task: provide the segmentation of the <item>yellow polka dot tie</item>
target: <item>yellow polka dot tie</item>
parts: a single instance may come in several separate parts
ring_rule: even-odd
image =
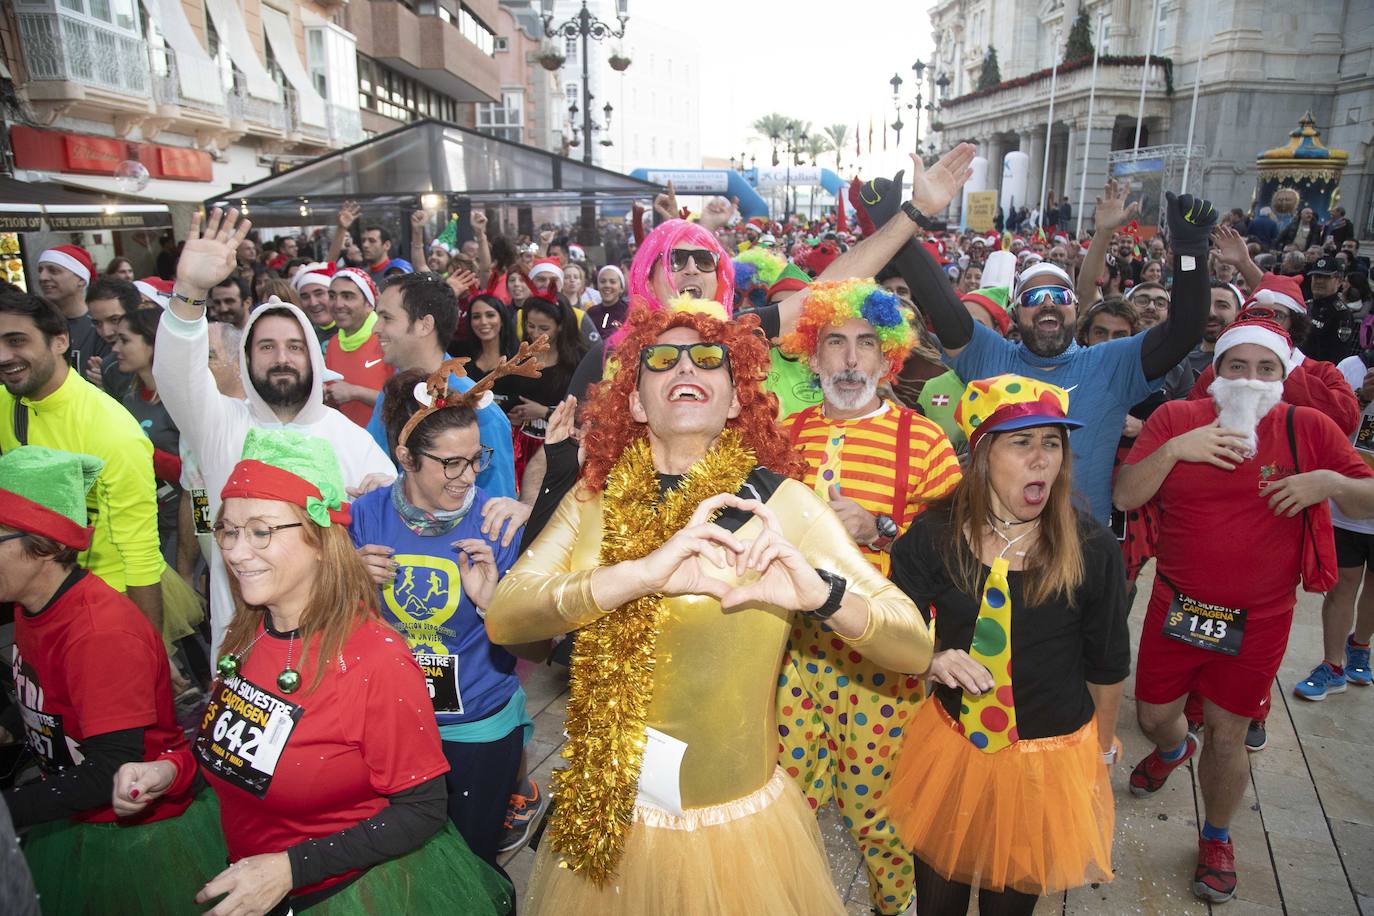
[[[1011,603],[1007,577],[1008,561],[1000,556],[994,560],[984,585],[980,609],[969,654],[973,660],[983,665],[992,673],[995,683],[993,690],[976,696],[964,691],[959,719],[961,733],[976,747],[987,753],[999,751],[1018,740],[1011,674]]]
[[[841,482],[841,462],[845,433],[842,427],[832,425],[827,432],[823,459],[815,479],[814,490],[823,500],[830,500],[830,486],[839,486]]]

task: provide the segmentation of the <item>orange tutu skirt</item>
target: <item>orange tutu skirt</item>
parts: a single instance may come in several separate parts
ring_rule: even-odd
[[[994,754],[980,751],[964,738],[938,699],[931,696],[909,722],[886,800],[890,817],[909,850],[947,879],[998,892],[1010,888],[1023,893],[1041,895],[1112,878],[1111,847],[1114,824],[1114,802],[1107,768],[1103,763],[1093,720],[1070,735],[1020,741]]]
[[[800,916],[844,916],[845,907],[833,883],[815,816],[793,780],[778,768],[769,782],[752,794],[722,805],[687,809],[682,817],[637,804],[616,875],[602,887],[562,866],[550,842],[541,846],[521,912],[522,916]]]

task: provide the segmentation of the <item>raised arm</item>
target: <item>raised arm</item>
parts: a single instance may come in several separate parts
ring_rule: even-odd
[[[1213,231],[1212,238],[1215,243],[1218,257],[1222,262],[1230,265],[1238,270],[1250,288],[1254,289],[1263,280],[1263,272],[1249,255],[1248,245],[1239,232],[1230,226],[1219,226]]]
[[[1210,279],[1208,269],[1208,241],[1218,216],[1210,201],[1185,194],[1178,197],[1166,191],[1169,244],[1174,260],[1174,278],[1168,319],[1145,333],[1141,354],[1142,371],[1147,379],[1161,378],[1186,357],[1202,338],[1210,309]]]
[[[1130,189],[1129,182],[1119,182],[1114,178],[1110,178],[1102,196],[1095,198],[1094,225],[1094,234],[1088,250],[1079,268],[1076,290],[1080,309],[1086,309],[1096,303],[1101,296],[1097,281],[1103,272],[1113,236],[1117,230],[1139,212],[1139,201],[1126,202]]]
[[[487,230],[488,219],[486,213],[480,210],[472,210],[470,217],[470,223],[478,249],[477,261],[480,286],[485,289],[489,286],[491,279],[492,260]]]
[[[336,263],[341,255],[350,228],[361,213],[360,206],[355,202],[349,201],[344,203],[339,212],[337,219],[337,229],[332,239],[326,260],[330,263]]]
[[[876,234],[864,240],[837,258],[818,277],[823,280],[838,280],[856,277],[871,277],[878,273],[913,236],[916,226],[904,215],[896,216],[900,208],[903,172],[899,172],[889,184],[884,178],[872,183],[861,192],[870,203],[867,210],[875,225],[881,225]],[[925,170],[919,157],[913,155],[911,203],[923,214],[932,215],[944,210],[972,173],[970,166],[976,152],[973,144],[961,143],[948,152],[929,171]],[[787,334],[797,325],[806,291],[800,291],[778,302],[782,334]]]
[[[416,271],[426,270],[427,254],[424,238],[424,226],[428,216],[423,209],[416,209],[411,215],[410,219],[411,231],[410,258],[412,265]]]

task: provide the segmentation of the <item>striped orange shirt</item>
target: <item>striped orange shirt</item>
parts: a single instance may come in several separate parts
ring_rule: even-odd
[[[848,420],[829,420],[822,413],[823,404],[808,408],[788,417],[783,423],[796,448],[801,451],[809,469],[803,482],[828,501],[831,486],[837,486],[839,495],[853,500],[873,514],[890,514],[903,532],[928,501],[940,497],[954,487],[962,477],[959,462],[946,435],[936,423],[904,407],[887,402],[871,415]],[[885,576],[890,570],[890,559],[887,552],[858,545],[865,556]],[[905,462],[898,441],[904,418],[909,427]],[[899,486],[902,465],[906,470],[905,486]],[[827,459],[838,448],[838,461]]]

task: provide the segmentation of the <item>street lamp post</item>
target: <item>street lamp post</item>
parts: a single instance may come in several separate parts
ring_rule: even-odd
[[[581,9],[574,17],[554,26],[553,0],[543,0],[542,13],[546,37],[581,38],[581,51],[583,103],[582,107],[583,159],[586,164],[592,164],[592,134],[594,129],[600,129],[601,125],[594,125],[592,119],[592,96],[589,85],[589,40],[601,41],[608,38],[623,38],[628,17],[628,0],[616,0],[616,13],[619,29],[593,17],[588,8],[587,0],[582,0]],[[603,110],[606,117],[605,128],[609,129],[611,106],[608,102]],[[575,103],[570,110],[575,120],[577,107]],[[602,146],[609,146],[612,142],[608,139],[602,141]]]
[[[923,81],[928,65],[923,61],[917,60],[911,68],[915,73],[916,95],[914,101],[902,104],[900,92],[904,79],[897,73],[888,81],[893,90],[893,102],[896,115],[896,119],[892,125],[899,145],[901,132],[905,126],[901,119],[901,111],[903,107],[915,112],[915,151],[921,155],[921,114],[923,110],[927,113],[931,129],[935,123],[935,115],[939,109],[935,89],[930,90],[931,99],[926,99]],[[948,77],[942,74],[936,81],[941,97],[949,83]]]

